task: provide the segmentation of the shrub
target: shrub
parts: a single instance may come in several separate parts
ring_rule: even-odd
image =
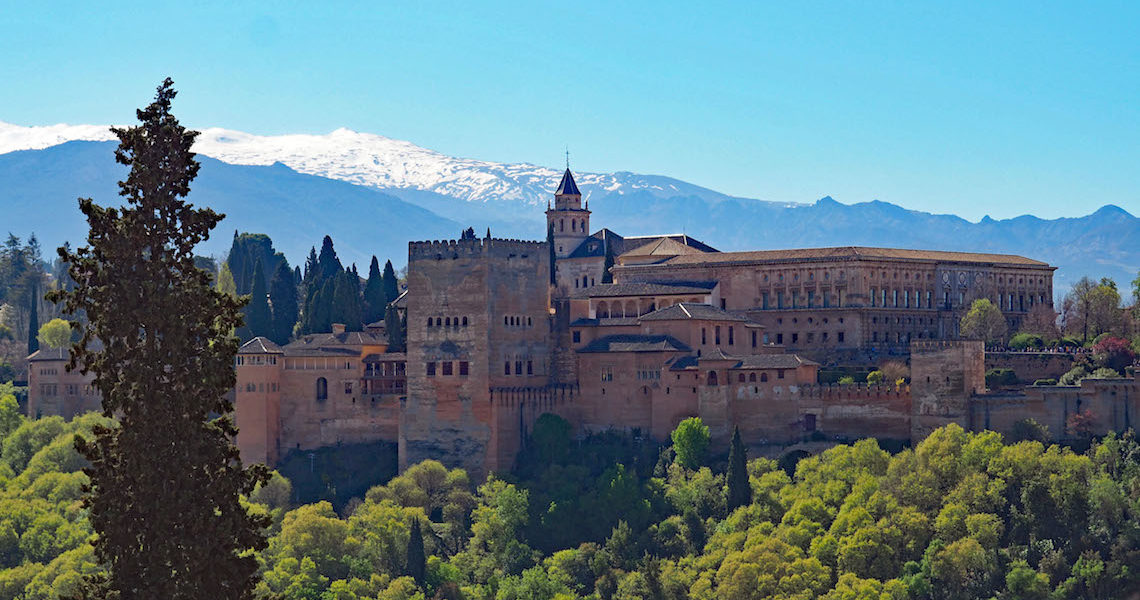
[[[1034,386],[1054,386],[1058,384],[1057,379],[1051,378],[1044,379],[1038,379],[1034,381]]]
[[[855,382],[854,377],[850,376],[843,376],[838,381],[839,384],[854,384]]]
[[[1097,369],[1085,378],[1105,379],[1108,378],[1120,378],[1121,374],[1115,370],[1107,367],[1102,367]]]
[[[1019,381],[1015,373],[1012,369],[1004,368],[992,369],[986,372],[985,378],[987,387],[992,388],[1016,385]]]
[[[1035,441],[1045,443],[1049,441],[1050,437],[1048,427],[1039,423],[1032,418],[1026,418],[1018,421],[1014,424],[1008,437],[1009,443],[1015,443],[1023,441]]]
[[[1058,385],[1064,385],[1068,386],[1073,385],[1079,385],[1080,381],[1089,374],[1088,370],[1083,366],[1075,366],[1061,377],[1058,382]]]
[[[1041,349],[1045,347],[1045,342],[1042,336],[1035,334],[1022,332],[1017,334],[1012,337],[1009,343],[1010,348],[1016,350],[1022,350]]]
[[[1124,369],[1132,364],[1136,356],[1131,348],[1131,344],[1128,340],[1118,337],[1101,337],[1092,347],[1095,362],[1098,366],[1108,368],[1121,373]]]
[[[872,384],[878,384],[882,382],[884,378],[883,372],[879,370],[871,371],[867,376],[867,383]]]

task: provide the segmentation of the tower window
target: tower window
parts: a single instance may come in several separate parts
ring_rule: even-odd
[[[323,377],[317,379],[316,384],[316,401],[323,401],[327,400],[328,396],[327,383],[327,379]]]

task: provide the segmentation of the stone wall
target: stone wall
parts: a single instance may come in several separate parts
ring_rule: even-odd
[[[923,341],[911,343],[911,387],[912,401],[911,440],[922,440],[933,430],[955,422],[964,428],[970,428],[970,396],[984,392],[984,347],[981,341]]]
[[[1074,359],[1071,354],[1063,353],[1035,352],[987,352],[985,359],[986,370],[1004,368],[1013,370],[1021,382],[1031,383],[1039,379],[1058,379],[1073,367]]]

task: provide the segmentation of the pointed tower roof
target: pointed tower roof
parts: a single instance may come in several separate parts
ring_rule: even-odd
[[[578,187],[570,170],[567,168],[563,175],[560,183],[554,195],[581,195]]]

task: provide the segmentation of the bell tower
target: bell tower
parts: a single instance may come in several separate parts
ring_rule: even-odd
[[[552,232],[555,258],[564,258],[574,251],[589,234],[589,221],[590,211],[582,206],[582,196],[571,172],[567,167],[555,192],[553,208],[549,204],[546,212],[548,232]]]

